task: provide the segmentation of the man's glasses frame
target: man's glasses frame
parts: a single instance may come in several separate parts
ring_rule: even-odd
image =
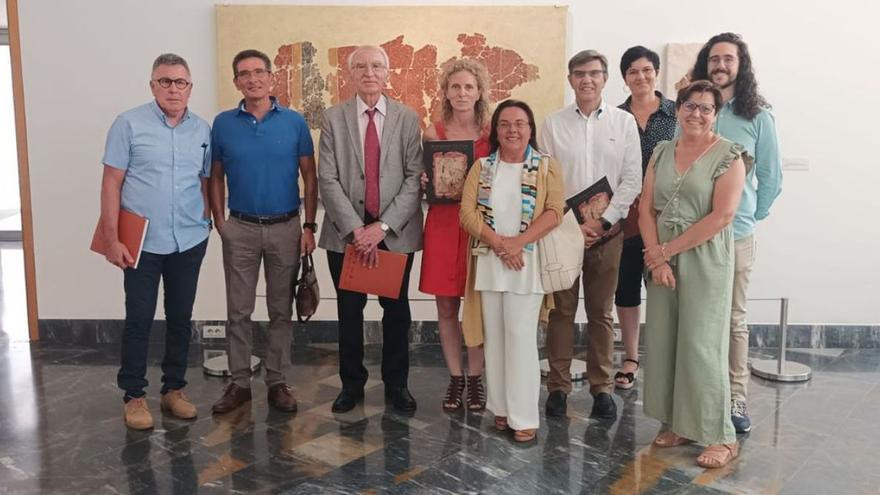
[[[260,79],[269,75],[270,71],[264,68],[258,68],[251,70],[244,70],[240,71],[236,74],[236,78],[243,80],[253,78]]]
[[[182,78],[172,79],[165,77],[154,80],[159,86],[166,89],[170,88],[172,84],[179,90],[183,90],[190,86],[192,83],[187,80]]]

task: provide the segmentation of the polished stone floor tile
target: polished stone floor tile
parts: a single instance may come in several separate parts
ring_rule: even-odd
[[[401,414],[386,406],[379,377],[380,349],[370,345],[365,360],[371,375],[364,404],[345,414],[333,414],[329,407],[340,389],[334,343],[295,347],[290,377],[300,406],[296,414],[279,413],[268,406],[261,375],[254,376],[252,403],[223,415],[210,415],[210,406],[222,393],[226,380],[201,374],[202,347],[192,347],[186,392],[201,413],[197,420],[183,421],[160,413],[158,405],[161,348],[150,350],[148,402],[157,424],[151,432],[128,431],[121,418],[122,404],[115,383],[119,347],[74,348],[58,345],[31,345],[6,341],[0,347],[0,493],[146,493],[462,494],[481,493],[504,495],[590,493],[630,494],[809,493],[880,493],[880,427],[880,349],[817,349],[789,351],[789,359],[813,366],[814,379],[802,384],[780,384],[756,378],[751,379],[749,406],[754,424],[751,434],[741,436],[741,457],[726,468],[705,471],[694,464],[700,445],[658,450],[650,444],[660,425],[642,413],[642,373],[634,389],[613,394],[621,417],[610,425],[587,417],[593,401],[582,386],[574,386],[567,418],[543,418],[536,441],[523,445],[513,442],[511,433],[495,431],[491,413],[443,412],[439,404],[449,380],[438,345],[413,345],[409,386],[420,405],[414,414]],[[773,358],[772,350],[754,351],[753,358]]]

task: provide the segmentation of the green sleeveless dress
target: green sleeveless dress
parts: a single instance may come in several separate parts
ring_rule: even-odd
[[[728,372],[729,333],[734,269],[734,242],[732,226],[727,226],[704,244],[674,256],[670,262],[676,281],[675,290],[659,286],[648,277],[645,341],[646,353],[644,366],[645,384],[644,411],[665,424],[676,434],[704,444],[732,443],[737,439],[730,417],[730,388]],[[662,243],[674,239],[711,212],[715,180],[729,169],[731,163],[742,154],[742,146],[721,138],[682,175],[676,171],[674,154],[677,138],[657,145],[654,151],[655,173],[653,206],[657,212],[658,239]]]

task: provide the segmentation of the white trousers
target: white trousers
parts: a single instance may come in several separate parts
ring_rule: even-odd
[[[539,409],[540,375],[536,337],[540,310],[543,298],[542,294],[522,295],[504,292],[481,291],[487,395],[487,408],[497,416],[506,416],[509,425],[513,430],[535,429],[539,428]]]

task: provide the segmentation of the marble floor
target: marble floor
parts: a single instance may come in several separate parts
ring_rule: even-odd
[[[159,351],[151,352],[149,403],[156,419],[156,429],[146,432],[129,431],[122,422],[120,394],[115,385],[117,346],[84,349],[6,341],[0,342],[0,493],[457,493],[615,493],[777,493],[806,494],[880,493],[880,350],[832,350],[790,351],[790,358],[813,366],[815,378],[803,385],[781,385],[753,378],[751,384],[752,433],[741,437],[741,458],[720,470],[702,470],[693,462],[700,449],[695,446],[658,450],[649,446],[660,425],[642,414],[641,387],[614,396],[622,417],[610,426],[587,419],[591,401],[585,390],[576,390],[569,400],[569,418],[543,421],[536,442],[523,446],[493,429],[491,413],[443,413],[439,403],[447,382],[439,345],[412,346],[410,387],[420,406],[411,418],[385,408],[381,382],[369,381],[366,404],[351,412],[334,416],[329,407],[339,389],[335,345],[302,346],[293,352],[292,382],[299,398],[299,413],[288,415],[268,409],[263,383],[255,383],[253,404],[222,416],[210,416],[210,405],[221,393],[225,380],[201,373],[202,348],[193,347],[187,392],[202,412],[196,421],[184,421],[161,415],[158,405]],[[372,378],[378,376],[380,350],[372,345],[366,354]]]

